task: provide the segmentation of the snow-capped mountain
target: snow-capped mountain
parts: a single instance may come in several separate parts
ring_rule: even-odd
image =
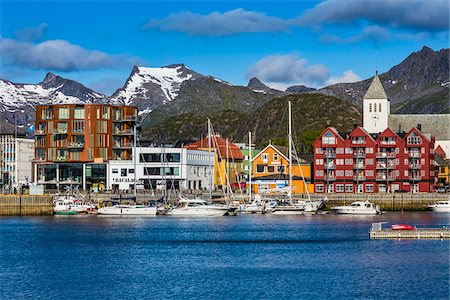
[[[135,66],[132,71],[129,77],[122,88],[118,89],[111,97],[110,102],[116,104],[134,105],[138,107],[141,112],[149,112],[157,107],[168,103],[177,97],[183,83],[188,80],[196,80],[201,75],[191,70],[182,64],[174,64],[163,67],[155,68]]]

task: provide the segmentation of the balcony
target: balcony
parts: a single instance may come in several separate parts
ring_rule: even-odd
[[[85,146],[84,142],[71,142],[68,144],[68,148],[76,149],[80,149],[84,148],[84,144]]]
[[[356,164],[353,164],[353,168],[356,169],[364,169],[365,168],[364,164],[360,163]]]
[[[113,131],[113,135],[133,135],[133,131],[131,129],[127,129],[125,130],[115,130]]]
[[[358,158],[365,158],[366,156],[365,152],[355,152],[353,155],[353,157]]]
[[[387,164],[377,164],[376,167],[376,169],[386,169],[387,168]]]
[[[377,181],[392,181],[396,179],[394,175],[377,175],[376,178]]]
[[[58,156],[56,157],[55,157],[54,161],[67,161],[68,159],[68,157],[64,156]]]
[[[361,140],[352,140],[352,144],[360,145],[365,144],[365,140],[363,139]]]
[[[334,175],[325,175],[324,178],[325,181],[332,181],[336,180],[336,176]]]
[[[395,146],[396,144],[395,140],[384,140],[380,141],[381,146],[382,145],[389,146]]]
[[[43,162],[47,159],[44,157],[39,157],[32,159],[32,162]]]
[[[117,115],[113,117],[113,122],[132,122],[137,120],[137,117],[133,115],[121,116],[122,115]]]
[[[55,129],[53,133],[58,134],[64,134],[62,135],[68,134],[68,130],[67,129],[63,129],[59,128],[61,129]]]
[[[423,166],[420,164],[410,164],[409,167],[409,169],[419,169]]]
[[[415,157],[419,158],[421,157],[421,153],[419,152],[409,152],[409,157],[411,157],[415,158]]]
[[[421,176],[415,175],[416,176],[412,175],[414,176],[409,176],[409,180],[414,181],[418,181],[422,180]]]
[[[377,152],[376,157],[379,158],[394,158],[395,156],[395,152]]]
[[[334,152],[325,152],[324,155],[325,158],[334,158],[336,157],[336,153]]]
[[[366,177],[364,176],[353,176],[353,180],[356,181],[362,181],[366,180]]]
[[[46,133],[45,129],[36,129],[35,131],[35,135],[45,135]]]
[[[84,131],[72,131],[72,135],[84,135]]]
[[[118,144],[120,143],[114,143],[112,147],[116,149],[122,149],[131,148],[133,147],[132,143],[124,143]]]
[[[324,165],[324,168],[327,169],[335,169],[336,167],[337,166],[333,163],[328,163]]]

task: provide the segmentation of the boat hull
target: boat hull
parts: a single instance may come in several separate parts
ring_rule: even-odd
[[[116,207],[112,206],[114,207],[105,207],[98,209],[97,213],[101,215],[119,215],[140,216],[156,216],[157,208],[155,207]]]
[[[429,208],[431,211],[435,212],[450,213],[450,206],[444,206],[430,205]]]
[[[281,207],[276,207],[272,210],[272,214],[275,215],[297,215],[304,214],[305,210],[305,206],[279,206]]]
[[[206,208],[200,207],[196,208],[194,207],[192,208],[175,208],[167,213],[169,215],[174,216],[191,217],[200,216],[198,217],[209,216],[223,216],[228,212],[228,208]]]
[[[57,215],[76,215],[79,213],[76,211],[55,211],[53,212]]]
[[[344,207],[332,207],[331,210],[332,211],[338,214],[360,215],[377,215],[378,213],[378,211],[374,209],[356,209]]]

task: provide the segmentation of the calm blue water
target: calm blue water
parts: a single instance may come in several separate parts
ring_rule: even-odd
[[[74,216],[0,218],[0,296],[4,299],[31,298],[59,299],[76,298],[80,299],[169,298],[203,299],[208,298],[246,298],[269,299],[330,298],[449,299],[449,242],[437,240],[385,240],[368,240],[368,232],[372,222],[385,220],[395,223],[404,222],[422,227],[449,224],[448,215],[427,213],[399,213],[365,217],[321,215],[284,217],[280,216],[244,215],[234,217],[191,219],[180,219],[169,217],[137,218],[129,217]]]

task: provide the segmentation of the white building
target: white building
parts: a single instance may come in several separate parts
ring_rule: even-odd
[[[363,126],[366,131],[370,133],[379,133],[383,131],[388,127],[395,132],[402,131],[409,131],[411,128],[416,127],[420,124],[421,131],[425,133],[429,133],[435,136],[435,147],[441,146],[446,153],[448,159],[450,156],[450,114],[390,114],[390,102],[386,94],[377,72],[363,99]]]
[[[28,184],[31,180],[32,166],[31,162],[34,156],[34,140],[23,138],[17,138],[12,134],[0,134],[0,171],[1,175],[0,179],[1,189],[2,193],[11,192],[20,188],[20,186]]]
[[[212,152],[197,150],[193,150],[181,148],[137,147],[137,153],[136,170],[134,170],[134,165],[133,160],[112,160],[108,162],[107,169],[107,189],[118,190],[134,190],[134,185],[135,171],[136,173],[137,189],[154,190],[161,190],[165,188],[169,189],[180,190],[188,189],[193,190],[203,190],[209,188],[214,156]]]

